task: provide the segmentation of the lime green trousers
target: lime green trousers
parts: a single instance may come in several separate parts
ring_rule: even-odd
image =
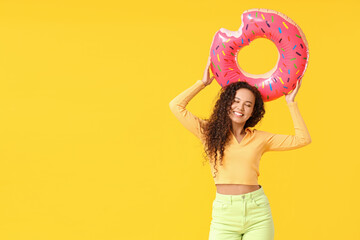
[[[209,240],[274,240],[274,224],[269,201],[264,192],[263,188],[260,184],[260,189],[245,194],[235,195],[231,195],[221,194],[217,192],[212,207],[212,217],[209,235]]]

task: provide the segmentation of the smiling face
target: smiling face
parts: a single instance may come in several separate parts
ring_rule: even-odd
[[[255,97],[253,93],[248,89],[244,88],[241,88],[237,90],[234,101],[231,106],[229,116],[233,123],[234,124],[242,124],[244,125],[247,120],[251,117],[254,108],[255,102]]]

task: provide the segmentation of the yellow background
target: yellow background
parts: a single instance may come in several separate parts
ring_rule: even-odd
[[[0,240],[83,239],[128,239],[174,240],[179,239],[207,239],[211,218],[211,206],[216,191],[208,165],[203,165],[201,143],[178,122],[169,109],[169,102],[178,94],[202,78],[213,36],[221,27],[234,31],[241,26],[241,12],[253,8],[268,8],[284,13],[296,22],[304,32],[309,43],[309,64],[296,100],[312,137],[312,143],[304,148],[290,151],[265,153],[261,161],[259,182],[263,187],[270,201],[274,219],[276,239],[360,239],[359,221],[359,180],[360,162],[357,154],[359,139],[359,25],[359,2],[354,0],[330,1],[189,1],[20,1],[0,0]],[[250,73],[259,74],[271,69],[276,59],[273,45],[259,40],[242,52],[239,60]],[[257,128],[266,131],[287,134],[294,134],[291,117],[283,97],[265,105],[267,113]],[[201,117],[208,117],[220,87],[215,81],[197,95],[187,107],[190,111]]]

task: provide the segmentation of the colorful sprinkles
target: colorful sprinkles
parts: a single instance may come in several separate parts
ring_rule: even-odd
[[[306,68],[306,64],[308,57],[308,51],[305,46],[299,30],[296,26],[286,20],[276,13],[272,13],[261,11],[252,11],[244,18],[244,26],[240,37],[229,36],[218,32],[211,47],[211,65],[213,72],[221,86],[227,85],[235,81],[250,81],[258,90],[260,84],[262,95],[269,99],[275,99],[277,94],[287,94],[280,89],[293,89],[297,80],[301,78]],[[237,65],[235,57],[240,49],[250,44],[250,42],[259,37],[266,38],[274,42],[280,51],[280,56],[278,64],[278,68],[269,79],[252,78],[243,75]],[[217,59],[218,64],[213,63]],[[218,79],[223,79],[220,83]],[[220,45],[223,48],[219,49]]]
[[[288,27],[285,22],[282,22],[283,24],[286,28],[287,30],[288,28]]]

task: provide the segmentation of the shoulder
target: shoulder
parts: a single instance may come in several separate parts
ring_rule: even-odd
[[[250,130],[252,134],[257,136],[258,137],[266,137],[272,134],[266,131],[256,129],[252,129]]]
[[[207,119],[201,118],[199,117],[198,119],[201,124],[204,125],[209,123],[209,120]]]

